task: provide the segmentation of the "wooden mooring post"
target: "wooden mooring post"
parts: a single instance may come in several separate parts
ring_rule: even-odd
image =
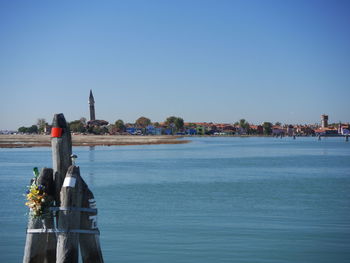
[[[78,263],[79,249],[80,214],[80,210],[82,202],[82,185],[80,175],[79,167],[74,166],[70,166],[65,177],[63,185],[60,192],[61,206],[58,211],[58,218],[57,223],[58,227],[57,250],[57,259],[56,263]]]
[[[67,172],[68,168],[72,163],[71,159],[72,151],[72,145],[71,134],[68,126],[64,116],[61,112],[60,114],[55,114],[53,119],[52,126],[51,137],[52,155],[54,176],[55,186],[55,196],[56,206],[59,206],[60,202],[60,192],[63,182],[65,176]]]
[[[78,166],[72,165],[72,146],[71,135],[63,114],[55,114],[52,127],[52,149],[53,169],[44,168],[37,179],[37,183],[45,186],[47,193],[54,201],[55,205],[49,209],[50,212],[48,217],[36,218],[30,217],[28,222],[27,237],[25,248],[23,263],[78,263],[79,257],[79,245],[83,263],[103,263],[103,259],[99,239],[99,231],[97,227],[97,211],[93,193],[91,191],[80,175],[80,170]]]
[[[99,239],[99,231],[97,227],[97,210],[93,194],[88,187],[80,175],[79,167],[75,166],[70,166],[66,176],[60,193],[61,199],[61,207],[59,208],[58,225],[58,231],[59,231],[57,247],[57,263],[78,263],[78,244],[80,244],[80,249],[83,263],[103,263],[103,259]]]
[[[103,258],[100,245],[99,238],[99,231],[97,227],[97,213],[96,204],[93,193],[88,187],[88,186],[82,178],[81,180],[83,192],[82,209],[86,211],[81,214],[80,221],[80,225],[82,229],[90,230],[95,232],[95,234],[89,233],[91,234],[86,234],[82,233],[79,238],[81,253],[83,262],[88,263],[103,263]]]
[[[40,262],[47,263],[56,262],[56,237],[55,233],[50,231],[46,232],[45,229],[54,229],[54,218],[51,216],[43,218],[39,218],[29,217],[27,231],[26,241],[24,254],[23,263],[35,263]],[[53,170],[49,168],[43,168],[37,179],[36,185],[43,185],[48,196],[47,198],[54,199],[54,189],[53,174]]]

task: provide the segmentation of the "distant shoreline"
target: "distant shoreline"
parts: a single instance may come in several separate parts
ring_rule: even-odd
[[[127,145],[142,145],[165,144],[182,144],[190,142],[190,140],[178,140],[179,138],[183,138],[183,136],[140,136],[108,135],[72,135],[72,142],[73,146],[111,146],[120,145],[118,146]],[[51,140],[49,135],[0,135],[0,148],[19,148],[42,147],[51,147]]]
[[[72,135],[72,142],[73,146],[106,146],[141,145],[173,144],[183,144],[191,142],[190,138],[202,137],[220,138],[225,137],[247,138],[252,137],[281,138],[279,136],[275,137],[268,135],[179,135],[174,136],[168,135],[156,135],[158,136],[150,135],[145,136],[135,135]],[[43,147],[51,147],[51,139],[50,135],[4,135],[0,134],[0,148],[20,148]],[[321,136],[322,138],[327,137],[346,137],[342,135],[332,136]],[[316,136],[295,136],[298,137],[318,137]],[[189,139],[178,140],[181,138],[189,138]],[[294,136],[288,136],[292,138]]]

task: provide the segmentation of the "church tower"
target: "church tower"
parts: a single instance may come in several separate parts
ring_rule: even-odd
[[[321,127],[324,128],[328,127],[328,115],[323,114],[322,116],[321,114]]]
[[[95,108],[94,104],[95,104],[94,98],[92,92],[92,90],[90,90],[89,102],[90,114],[90,121],[94,121],[95,119]]]

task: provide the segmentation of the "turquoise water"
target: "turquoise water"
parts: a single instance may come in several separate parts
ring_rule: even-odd
[[[77,147],[72,150],[78,155],[77,162],[84,178],[94,192],[99,210],[99,225],[105,262],[291,262],[350,262],[350,143],[346,143],[344,138],[327,138],[319,141],[315,138],[280,139],[272,138],[194,138],[191,144],[108,147]],[[0,149],[0,192],[1,196],[0,231],[0,243],[1,263],[21,262],[24,248],[26,222],[23,192],[32,175],[31,171],[34,166],[51,167],[51,150],[47,147],[26,149]]]

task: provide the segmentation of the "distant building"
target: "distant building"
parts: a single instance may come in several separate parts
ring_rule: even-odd
[[[255,125],[251,124],[250,126],[250,130],[252,134],[262,135],[263,133],[263,127],[260,125]]]
[[[107,133],[108,131],[108,127],[106,126],[110,123],[108,121],[102,120],[97,120],[95,116],[95,101],[92,92],[92,90],[90,90],[89,101],[90,119],[87,123],[87,125],[86,126],[89,133],[102,134]]]
[[[272,127],[272,135],[275,136],[285,135],[285,130],[280,126],[276,125]]]
[[[321,114],[321,127],[323,128],[327,128],[328,126],[328,115],[323,114],[322,116]]]
[[[296,131],[298,135],[307,136],[316,134],[315,133],[315,131],[311,128],[306,125],[302,126],[297,126]]]
[[[110,123],[108,121],[102,120],[90,120],[92,121],[88,121],[87,124],[89,126],[106,126]]]
[[[350,129],[349,125],[346,125],[340,124],[338,128],[338,134],[345,135],[350,135]]]
[[[190,128],[186,129],[186,134],[189,135],[196,135],[197,133],[196,129],[194,128]]]
[[[199,135],[204,135],[206,131],[206,127],[204,126],[197,126],[196,129],[196,133]]]
[[[44,133],[48,135],[52,133],[51,132],[52,126],[46,123],[44,127]]]
[[[334,128],[319,128],[314,131],[316,136],[320,136],[318,135],[325,136],[337,136],[338,134],[338,130]]]
[[[92,92],[92,90],[90,90],[89,102],[90,116],[90,121],[94,121],[96,120],[95,115],[95,105],[94,107],[95,103],[94,98]]]
[[[286,129],[286,132],[287,136],[293,136],[295,132],[294,130],[294,126],[292,125],[288,125]]]

